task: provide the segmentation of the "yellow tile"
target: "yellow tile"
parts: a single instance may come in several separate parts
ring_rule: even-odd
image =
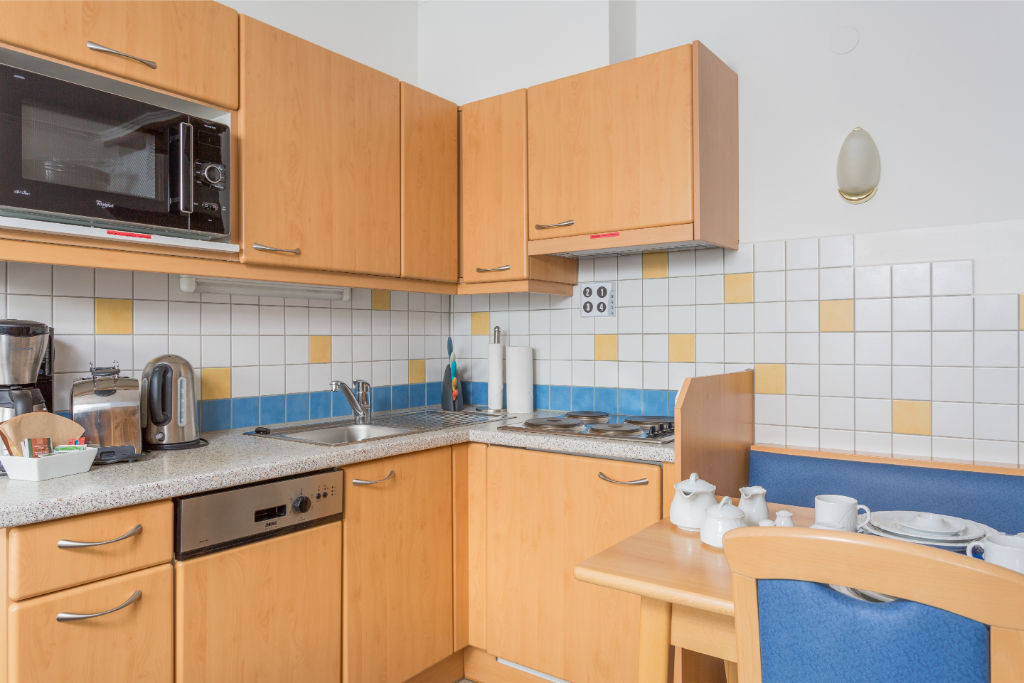
[[[133,310],[132,301],[128,299],[99,299],[95,299],[95,334],[133,334]]]
[[[390,310],[391,297],[390,296],[391,292],[388,290],[383,290],[373,289],[371,292],[371,306],[373,310]]]
[[[931,435],[931,401],[893,400],[892,405],[892,421],[894,433],[916,435]]]
[[[671,334],[669,337],[669,362],[695,362],[695,334]]]
[[[819,305],[820,331],[825,332],[843,332],[854,331],[854,303],[852,299],[846,300],[835,300],[821,301]]]
[[[648,252],[642,254],[642,264],[643,278],[664,278],[668,276],[668,252]]]
[[[309,337],[309,363],[327,363],[331,362],[331,355],[332,351],[331,346],[331,337],[327,335],[314,335]]]
[[[725,303],[748,303],[753,302],[754,298],[753,273],[738,273],[724,275],[724,299]]]
[[[425,360],[421,359],[416,359],[412,360],[409,360],[409,382],[412,384],[421,383],[425,383]]]
[[[618,360],[618,335],[612,334],[596,334],[594,337],[594,356],[596,361],[614,361]]]
[[[1019,329],[1024,330],[1024,295],[1019,295]]]
[[[755,381],[755,393],[762,394],[785,394],[786,390],[785,364],[756,364],[754,377]]]
[[[471,334],[476,335],[487,335],[491,334],[489,312],[473,312],[471,319]]]
[[[230,368],[223,367],[221,368],[203,368],[201,372],[201,396],[203,400],[231,398],[231,381]]]

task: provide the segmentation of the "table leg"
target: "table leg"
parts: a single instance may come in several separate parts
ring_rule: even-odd
[[[669,680],[671,651],[670,638],[671,605],[666,602],[642,596],[641,604],[639,671],[638,682],[643,683],[665,683]]]
[[[737,663],[735,662],[725,661],[724,664],[727,683],[738,683],[739,680]]]

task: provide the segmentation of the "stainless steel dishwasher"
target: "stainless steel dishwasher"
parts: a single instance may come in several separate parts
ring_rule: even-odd
[[[343,512],[344,472],[333,469],[175,499],[175,672],[177,681],[230,681],[341,680],[341,520]]]

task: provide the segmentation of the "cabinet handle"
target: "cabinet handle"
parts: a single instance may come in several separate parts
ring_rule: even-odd
[[[551,224],[536,224],[535,227],[537,229],[547,229],[552,228],[565,227],[574,225],[574,220],[570,219],[565,221],[560,222]]]
[[[391,470],[387,476],[381,479],[377,480],[373,480],[353,479],[351,483],[355,486],[366,486],[370,485],[379,484],[394,478],[395,474],[394,470]]]
[[[60,612],[56,617],[57,621],[63,623],[90,619],[100,617],[114,613],[125,608],[141,599],[142,593],[140,590],[136,590],[126,601],[115,607],[105,611],[87,614]]]
[[[637,486],[648,485],[649,481],[647,477],[630,481],[620,481],[609,477],[602,472],[599,472],[598,475],[600,479],[610,483],[622,485]]]
[[[297,255],[301,255],[301,248],[289,249],[278,248],[257,243],[252,245],[255,250],[290,254]]]
[[[66,549],[90,547],[100,546],[114,543],[125,540],[131,537],[141,534],[143,529],[142,525],[137,525],[121,536],[109,540],[94,542],[86,542],[66,540],[62,539],[57,542],[57,547],[61,549]]]
[[[480,273],[493,272],[506,271],[510,270],[510,264],[506,264],[501,266],[489,268],[481,268],[477,267],[476,272]]]
[[[152,69],[157,69],[157,62],[145,59],[98,44],[92,41],[88,41],[86,45],[88,49],[99,52],[122,57],[142,64]]]

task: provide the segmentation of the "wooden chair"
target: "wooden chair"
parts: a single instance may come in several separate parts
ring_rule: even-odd
[[[994,682],[1024,681],[1024,575],[956,553],[868,535],[799,528],[744,528],[727,533],[723,546],[733,575],[739,683],[787,681],[951,681],[990,680]],[[846,586],[902,598],[892,603],[870,603],[850,598],[822,584]]]

